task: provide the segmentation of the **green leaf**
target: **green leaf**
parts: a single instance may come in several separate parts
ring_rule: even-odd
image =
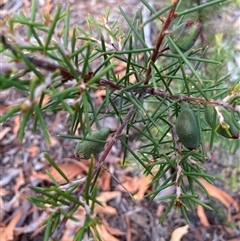
[[[61,5],[58,5],[57,8],[56,13],[49,29],[45,44],[44,54],[46,54],[47,51],[49,47],[50,42],[54,33],[58,20],[59,22],[61,10]]]
[[[44,153],[44,157],[46,158],[53,168],[57,169],[56,170],[66,181],[67,182],[69,183],[70,181],[66,175],[64,173],[59,167],[51,158],[48,154],[49,153]]]

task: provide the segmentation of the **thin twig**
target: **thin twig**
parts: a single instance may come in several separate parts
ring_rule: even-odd
[[[173,100],[182,100],[190,102],[194,102],[200,104],[208,103],[215,106],[222,106],[237,112],[240,112],[239,106],[234,107],[223,100],[219,101],[211,99],[207,100],[207,102],[205,98],[199,98],[190,96],[186,96],[182,94],[175,94],[173,95],[168,93],[168,92],[153,88],[150,87],[146,88],[138,87],[140,88],[133,89],[128,91],[138,93],[144,94],[148,94],[165,98]],[[25,55],[36,67],[44,69],[48,71],[53,72],[59,69],[62,79],[63,83],[68,81],[74,79],[74,77],[68,69],[59,65],[46,60],[47,59],[41,59],[33,56],[29,56]],[[17,63],[11,63],[3,64],[1,71],[5,73],[9,73],[12,68],[19,69],[23,69],[28,66],[23,63],[19,62]],[[109,80],[101,78],[96,82],[100,85],[104,86],[108,86],[115,90],[120,90],[126,87],[125,86],[117,84]],[[4,35],[1,35],[1,40],[5,47],[9,49],[13,52],[16,57],[18,56],[17,51],[8,41]],[[87,72],[83,79],[86,83],[90,79],[91,79],[93,72]],[[76,71],[80,76],[82,72],[76,69]]]
[[[183,94],[169,94],[168,92],[160,90],[161,89],[156,89],[152,87],[145,88],[140,87],[135,89],[129,90],[129,92],[139,93],[148,94],[155,96],[157,96],[171,100],[178,100],[196,103],[200,104],[204,104],[206,103],[210,104],[214,106],[222,106],[236,112],[240,112],[239,106],[233,106],[225,101],[223,100],[219,100],[209,99],[207,100],[204,98],[195,97],[191,96],[187,96]],[[101,85],[108,86],[116,90],[120,90],[124,88],[126,88],[122,85],[118,85],[108,80],[102,78],[98,80],[98,84]]]
[[[103,167],[103,170],[107,172],[107,174],[108,172],[110,176],[123,188],[130,197],[136,206],[137,205],[138,205],[136,201],[133,196],[121,182],[119,179],[106,168]]]
[[[148,84],[149,81],[151,76],[151,66],[156,60],[158,56],[159,49],[161,45],[164,38],[165,32],[168,28],[171,22],[174,17],[175,13],[175,9],[178,3],[178,1],[175,1],[174,3],[174,7],[170,10],[166,19],[164,22],[163,26],[159,35],[157,41],[156,45],[150,60],[146,75],[146,78],[144,83],[145,85]]]

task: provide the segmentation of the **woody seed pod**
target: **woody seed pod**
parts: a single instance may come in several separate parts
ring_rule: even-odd
[[[200,133],[198,124],[196,116],[192,109],[190,109],[188,104],[186,103],[188,102],[182,102],[181,105],[181,110],[176,120],[176,131],[179,138],[179,139],[186,148],[190,150],[196,149],[200,144]]]
[[[202,26],[198,23],[191,20],[184,22],[178,26],[172,31],[171,35],[174,41],[179,48],[182,52],[185,52],[192,48],[192,47],[195,43],[202,29]],[[175,48],[173,47],[171,43],[169,43],[169,47],[172,53],[177,53]]]
[[[92,154],[95,156],[99,154],[103,149],[105,145],[105,143],[103,142],[98,142],[101,141],[106,141],[107,137],[111,131],[110,132],[110,128],[107,127],[100,130],[95,130],[90,133],[92,134],[87,134],[86,139],[92,139],[90,140],[81,140],[78,142],[74,152],[75,156],[81,158],[87,159],[91,157],[91,153]],[[96,140],[98,141],[94,141],[95,140]]]

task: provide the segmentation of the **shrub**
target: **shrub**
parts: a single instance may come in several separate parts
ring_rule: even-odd
[[[25,100],[9,109],[0,119],[1,123],[17,113],[21,113],[21,125],[17,139],[22,142],[25,129],[30,117],[34,119],[33,132],[39,124],[46,142],[50,144],[50,137],[44,118],[44,113],[64,111],[68,114],[68,121],[71,125],[68,135],[59,133],[60,138],[72,138],[89,145],[94,145],[94,150],[89,148],[91,163],[87,177],[77,181],[71,182],[46,152],[45,157],[50,163],[65,179],[68,184],[62,187],[53,179],[54,186],[47,188],[31,187],[37,195],[28,199],[43,209],[47,204],[58,208],[56,212],[52,212],[46,224],[45,238],[56,238],[61,236],[60,230],[68,218],[74,219],[74,211],[81,206],[86,210],[86,217],[83,226],[75,235],[76,240],[81,240],[90,226],[92,234],[98,237],[96,230],[97,218],[91,215],[96,202],[97,190],[96,181],[108,155],[116,140],[120,140],[124,148],[123,162],[132,155],[135,162],[140,164],[144,173],[152,176],[153,191],[148,195],[152,201],[160,191],[170,186],[176,186],[176,193],[160,198],[168,203],[161,221],[175,205],[181,211],[187,220],[186,209],[193,209],[196,204],[206,205],[200,201],[194,185],[196,184],[206,191],[198,178],[203,178],[210,182],[214,178],[201,168],[206,158],[205,142],[209,140],[211,145],[222,136],[217,135],[219,128],[232,132],[219,106],[226,108],[232,125],[239,131],[239,78],[228,82],[229,76],[226,72],[219,76],[215,74],[219,67],[223,67],[223,62],[214,58],[214,51],[209,51],[207,46],[196,37],[201,34],[197,19],[188,20],[188,15],[202,11],[213,5],[218,5],[225,0],[215,0],[182,10],[182,1],[174,1],[159,11],[155,11],[146,1],[141,0],[151,13],[151,17],[143,21],[140,9],[130,20],[121,7],[118,8],[130,28],[127,32],[123,32],[116,21],[109,26],[108,20],[110,13],[109,7],[99,22],[90,15],[87,19],[87,30],[77,26],[71,28],[69,24],[70,12],[69,8],[62,12],[60,5],[52,19],[49,15],[44,16],[44,22],[35,22],[35,13],[37,1],[33,1],[31,17],[27,18],[22,12],[2,21],[1,42],[1,53],[8,59],[8,63],[2,63],[0,86],[3,91],[13,87],[27,93]],[[188,103],[192,114],[196,115],[195,132],[200,134],[196,149],[189,150],[184,147],[178,137],[175,125],[175,121],[180,112],[180,105],[183,101]],[[100,123],[104,118],[116,117],[118,125],[111,132],[110,139],[99,157],[97,152],[102,150],[108,133],[99,139],[95,135],[91,140],[91,125],[96,125],[99,129],[103,128]],[[146,45],[144,29],[146,25],[153,21],[161,26],[153,48]],[[204,118],[204,108],[206,104],[216,109],[215,122],[219,124],[212,129]],[[103,103],[97,107],[90,95],[99,88],[105,89],[106,95]],[[132,129],[137,133],[137,139],[141,143],[137,151],[132,150],[130,139]],[[27,31],[27,37],[19,36],[14,28],[16,24],[24,26]],[[117,65],[125,66],[125,73],[120,77],[115,69]],[[80,124],[82,137],[73,136]],[[193,34],[188,35],[189,28],[185,27],[189,23],[194,27]],[[159,181],[168,172],[169,176],[160,186]],[[181,123],[181,133],[190,127]],[[58,25],[65,25],[60,32],[55,31]],[[238,143],[228,139],[229,147]],[[46,96],[50,99],[46,104],[43,100]],[[76,81],[71,85],[65,85],[71,80]],[[180,25],[182,31],[173,31]],[[181,26],[184,19],[190,21]],[[183,45],[185,54],[180,49]],[[66,211],[62,206],[68,206]],[[61,219],[62,214],[65,218]]]

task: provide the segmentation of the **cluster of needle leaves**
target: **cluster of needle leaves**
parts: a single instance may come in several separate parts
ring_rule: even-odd
[[[140,8],[131,20],[120,6],[119,10],[129,28],[125,32],[116,21],[110,24],[108,20],[110,9],[106,9],[106,14],[97,20],[90,14],[86,20],[87,30],[80,26],[70,27],[69,22],[71,16],[69,7],[63,11],[59,5],[53,17],[45,13],[42,22],[36,22],[37,1],[32,1],[32,10],[29,18],[21,12],[3,21],[1,25],[1,53],[8,59],[8,63],[2,63],[0,82],[0,89],[16,88],[26,93],[27,97],[20,103],[10,108],[8,112],[0,117],[1,123],[16,114],[21,114],[21,125],[17,140],[22,141],[24,137],[24,131],[30,117],[34,120],[33,133],[39,125],[46,142],[50,144],[50,137],[44,118],[44,113],[51,112],[65,111],[69,117],[67,121],[71,124],[69,135],[60,135],[61,138],[80,138],[74,135],[79,125],[84,137],[89,133],[93,124],[101,129],[100,121],[111,116],[117,119],[118,125],[114,134],[98,160],[93,158],[86,177],[76,181],[70,181],[46,152],[45,157],[49,162],[66,180],[66,185],[60,186],[52,175],[48,173],[54,185],[48,188],[32,187],[37,195],[29,198],[34,204],[44,209],[48,209],[51,214],[44,224],[46,225],[45,240],[59,238],[68,218],[75,220],[74,213],[79,207],[83,207],[87,215],[75,237],[79,241],[90,232],[96,239],[100,239],[96,226],[99,222],[98,218],[93,214],[94,206],[97,201],[97,190],[96,181],[110,150],[118,138],[124,146],[123,163],[131,156],[141,165],[144,173],[152,176],[152,192],[148,195],[152,201],[160,191],[170,186],[175,186],[176,193],[159,198],[166,202],[166,209],[161,218],[162,221],[174,206],[181,209],[183,215],[187,218],[186,210],[194,210],[196,204],[206,205],[199,200],[195,190],[196,184],[206,191],[198,178],[203,178],[210,182],[213,177],[201,167],[206,158],[205,143],[209,139],[212,147],[216,135],[209,127],[203,117],[203,104],[208,103],[215,106],[219,105],[228,108],[237,115],[236,107],[239,100],[237,96],[239,79],[232,82],[231,86],[225,84],[230,75],[224,75],[217,79],[208,79],[205,74],[208,66],[219,66],[223,64],[217,60],[207,58],[208,48],[203,46],[197,47],[183,54],[178,48],[169,34],[172,24],[180,23],[191,13],[201,11],[210,6],[224,2],[224,0],[216,0],[182,11],[178,11],[183,1],[174,1],[159,11],[155,11],[146,1],[142,0],[143,5],[151,12],[151,17],[144,22]],[[174,123],[179,111],[179,102],[185,100],[197,114],[201,137],[201,146],[196,150],[189,151],[182,146],[177,137]],[[159,21],[161,27],[153,48],[146,45],[144,27],[152,21]],[[101,105],[97,107],[90,95],[99,87],[106,89],[106,96]],[[138,133],[137,139],[142,143],[137,150],[133,150],[130,135],[132,128]],[[119,76],[116,71],[116,65],[125,65],[125,73]],[[234,92],[236,98],[230,103],[221,100]],[[176,48],[178,54],[172,54],[167,47],[169,42]],[[15,26],[23,26],[26,36],[18,34]],[[166,179],[160,182],[167,172],[169,174]],[[49,102],[43,102],[46,96]]]

